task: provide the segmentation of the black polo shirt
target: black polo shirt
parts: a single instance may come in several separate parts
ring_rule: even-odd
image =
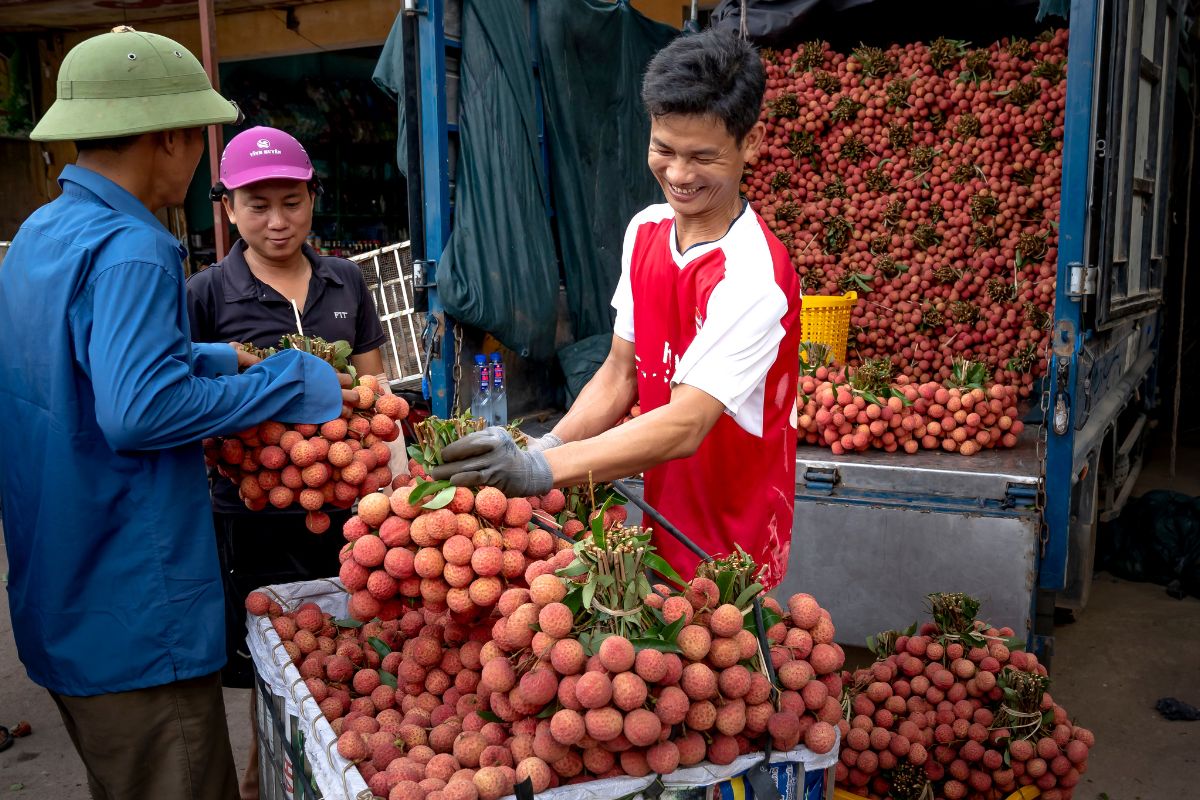
[[[294,311],[289,300],[253,275],[245,258],[246,242],[239,239],[225,259],[193,275],[187,282],[188,310],[193,342],[240,342],[260,347],[276,347],[283,335],[296,332]],[[385,337],[375,306],[359,267],[349,260],[318,255],[307,243],[302,250],[311,265],[311,277],[301,321],[305,334],[330,341],[345,340],[350,343],[353,355],[368,352],[384,345]],[[237,488],[221,477],[214,483],[214,509],[223,512],[247,511],[237,494]]]
[[[193,340],[197,342],[219,342],[238,341],[260,347],[276,347],[283,335],[296,332],[294,313],[289,300],[253,275],[245,258],[246,242],[239,239],[225,259],[193,275],[188,281],[189,315]],[[368,352],[384,345],[385,335],[359,266],[348,260],[318,255],[307,243],[302,250],[311,265],[312,273],[301,321],[305,334],[321,337],[328,341],[346,340],[352,345],[354,355]]]

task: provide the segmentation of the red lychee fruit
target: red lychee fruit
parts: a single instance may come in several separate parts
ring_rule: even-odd
[[[601,662],[606,669],[613,673],[625,672],[633,668],[636,656],[633,645],[624,636],[612,635],[604,639],[599,648],[598,654]]]
[[[689,698],[683,690],[676,686],[669,686],[662,689],[655,704],[655,712],[664,725],[670,726],[682,723],[686,717],[691,704]]]
[[[382,565],[389,550],[379,537],[371,534],[361,537],[353,543],[351,554],[354,560],[361,565],[368,568],[376,567]]]
[[[648,694],[648,690],[645,681],[633,672],[622,672],[612,678],[612,702],[618,708],[627,712],[639,708],[644,705]]]
[[[564,604],[557,602],[553,602],[542,607],[539,613],[538,622],[542,632],[555,639],[563,639],[570,634],[574,623],[573,616],[570,609]],[[602,643],[601,649],[602,653],[604,646]]]
[[[714,610],[709,622],[709,626],[713,634],[720,637],[735,637],[743,628],[744,621],[742,614],[736,606],[727,603],[719,606]]]
[[[690,698],[697,701],[709,699],[717,694],[717,679],[711,668],[701,663],[691,663],[684,668],[681,680],[681,687]]]
[[[810,726],[804,736],[804,744],[811,751],[818,754],[828,753],[834,746],[837,740],[837,732],[835,727],[828,722],[818,721]]]
[[[371,756],[366,742],[362,735],[353,731],[346,731],[339,736],[337,742],[337,748],[339,755],[351,762],[356,763]]]
[[[379,528],[391,514],[389,498],[382,493],[376,492],[360,499],[358,506],[358,514],[371,528]]]
[[[552,775],[550,767],[541,759],[535,756],[523,760],[516,766],[516,779],[518,783],[529,780],[532,786],[532,791],[536,794],[546,791],[550,787]]]
[[[575,690],[578,702],[586,709],[597,709],[607,705],[612,696],[612,684],[608,676],[600,672],[590,671],[584,673],[576,684]]]
[[[484,487],[475,495],[475,510],[481,516],[493,522],[500,522],[504,517],[507,511],[508,501],[500,490],[490,487]]]
[[[558,710],[550,719],[550,731],[555,740],[564,745],[575,745],[582,739],[586,732],[583,716],[576,711],[566,708]]]
[[[695,662],[703,661],[707,656],[711,647],[712,640],[708,629],[698,625],[687,625],[679,631],[676,642],[681,653],[685,659]]]
[[[584,716],[587,735],[599,742],[607,742],[622,734],[624,720],[620,712],[609,706],[598,708],[592,708],[587,711]]]
[[[271,599],[265,594],[259,591],[249,592],[246,598],[245,605],[248,612],[253,615],[260,616],[267,614],[270,607]]]

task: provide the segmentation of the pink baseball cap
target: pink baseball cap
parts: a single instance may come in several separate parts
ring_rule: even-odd
[[[223,153],[220,165],[220,180],[225,189],[230,190],[265,180],[278,179],[291,179],[301,181],[311,181],[314,175],[314,169],[304,148],[293,136],[279,129],[260,126],[243,131],[230,140]]]

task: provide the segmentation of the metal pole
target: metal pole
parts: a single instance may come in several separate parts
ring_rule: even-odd
[[[199,15],[200,21],[203,65],[214,90],[220,92],[215,23],[214,0],[199,0]],[[215,185],[219,180],[220,156],[223,150],[223,131],[221,125],[215,124],[207,127],[207,139],[209,155],[210,185]],[[221,260],[228,253],[230,244],[229,229],[224,214],[222,205],[219,201],[213,203],[214,238],[216,253],[216,260]]]

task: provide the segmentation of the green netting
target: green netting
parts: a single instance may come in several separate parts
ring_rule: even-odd
[[[457,168],[454,225],[449,244],[439,260],[437,271],[438,294],[454,318],[489,332],[521,356],[545,361],[553,356],[556,325],[555,313],[559,274],[553,237],[546,211],[545,183],[541,154],[528,5],[524,0],[466,0],[463,5],[463,55],[459,88],[460,152]]]
[[[489,332],[518,355],[545,361],[555,357],[556,300],[560,279],[565,283],[573,340],[612,333],[610,302],[620,271],[620,253],[625,225],[637,210],[662,198],[645,165],[648,123],[640,103],[640,81],[647,61],[678,32],[648,19],[624,3],[584,0],[537,3],[537,40],[531,32],[530,0],[464,0],[459,95],[459,137],[453,233],[437,267],[438,292],[449,313],[460,321]],[[374,74],[375,82],[395,96],[403,93],[402,35],[397,21]],[[542,114],[548,141],[548,168],[538,139]],[[546,215],[547,194],[554,197],[555,217]],[[397,151],[403,170],[406,152],[401,134]],[[542,85],[540,94],[533,64],[537,63]],[[404,112],[400,107],[399,130],[404,131]]]
[[[650,124],[640,101],[640,85],[647,61],[679,32],[673,28],[651,21],[625,4],[593,0],[546,2],[538,4],[541,83],[552,167],[550,171],[567,298],[573,333],[577,340],[612,332],[610,301],[618,279],[623,235],[630,218],[645,205],[662,201],[661,192],[645,164]]]

